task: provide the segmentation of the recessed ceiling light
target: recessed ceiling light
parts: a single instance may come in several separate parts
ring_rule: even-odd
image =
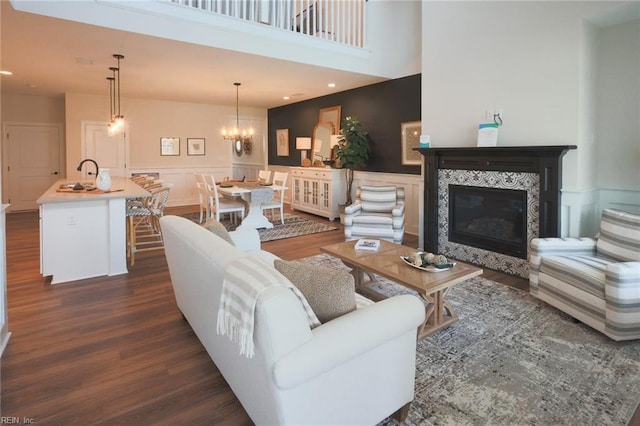
[[[285,100],[289,100],[291,98],[288,96],[283,96],[284,101]]]
[[[329,83],[328,86],[329,88],[333,88],[337,85],[334,83]]]
[[[0,70],[0,75],[4,75],[11,76],[12,74],[12,72],[7,70]]]

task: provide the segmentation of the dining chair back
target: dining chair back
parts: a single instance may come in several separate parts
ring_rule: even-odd
[[[274,189],[274,195],[272,200],[268,202],[261,204],[261,211],[270,210],[271,221],[273,222],[275,217],[274,215],[277,208],[280,212],[280,220],[283,225],[284,223],[284,198],[286,186],[287,185],[288,173],[284,172],[274,172],[273,183],[274,186],[280,186],[282,189]]]
[[[267,170],[260,170],[258,174],[258,178],[261,183],[271,183],[271,171]]]
[[[237,200],[229,199],[225,197],[220,197],[216,185],[214,176],[211,174],[205,174],[206,185],[208,193],[210,217],[214,217],[214,213],[216,221],[220,221],[220,216],[226,213],[231,214],[231,219],[235,222],[239,213],[240,219],[244,219],[245,211],[245,204]]]

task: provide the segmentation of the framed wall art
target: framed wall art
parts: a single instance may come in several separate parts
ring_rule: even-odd
[[[289,129],[276,129],[277,151],[277,156],[282,156],[289,157]]]
[[[161,137],[160,141],[161,143],[161,156],[180,156],[180,138],[170,137]]]
[[[205,155],[205,138],[187,138],[187,155],[192,156],[200,156]]]
[[[414,122],[407,122],[401,123],[401,133],[402,155],[402,165],[421,165],[423,157],[418,151],[414,151],[413,148],[418,148],[419,146],[421,131],[421,121],[416,121]]]

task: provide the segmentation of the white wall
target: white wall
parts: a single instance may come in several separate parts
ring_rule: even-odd
[[[599,61],[597,134],[598,146],[598,165],[596,174],[599,186],[604,188],[633,189],[640,189],[640,20],[633,21],[600,29],[599,34]]]
[[[597,47],[601,31],[587,20],[620,10],[621,2],[484,2],[424,2],[422,10],[422,113],[423,133],[430,134],[433,146],[476,146],[477,124],[486,121],[485,110],[495,108],[503,109],[504,124],[499,130],[498,145],[509,146],[540,145],[577,145],[578,149],[571,151],[564,157],[563,192],[572,193],[562,203],[570,202],[563,214],[563,234],[579,235],[595,222],[590,216],[600,211],[592,191],[603,183],[594,170],[602,168],[602,146],[631,153],[630,144],[604,136],[597,125],[601,110],[598,77],[602,67],[601,50]],[[610,169],[616,180],[632,181],[638,162],[636,157],[635,161],[612,162]],[[638,101],[637,86],[621,83],[622,87],[632,99],[626,107],[636,114],[633,121],[637,133]],[[635,69],[638,64],[638,34],[631,31],[622,37],[636,39],[623,44],[634,49]],[[615,70],[628,67],[624,63],[605,60]]]
[[[232,154],[231,141],[223,140],[220,134],[221,128],[235,125],[236,118],[235,106],[225,106],[157,100],[122,98],[122,110],[129,129],[130,161],[129,169],[147,169],[151,168],[172,169],[220,167],[230,167],[232,162],[239,161],[257,164],[264,164],[265,160],[263,141],[266,130],[266,110],[262,108],[240,108],[240,125],[253,127],[255,131],[254,142],[254,149],[251,155],[244,155],[239,159]],[[67,93],[66,98],[66,117],[67,137],[66,141],[67,175],[74,175],[76,166],[81,160],[81,121],[105,121],[109,114],[107,96]],[[160,137],[177,137],[181,139],[180,156],[160,156]],[[206,138],[205,156],[187,156],[187,138]]]
[[[383,75],[392,78],[398,78],[421,73],[421,16],[422,2],[414,0],[409,1],[370,0],[366,3],[367,23],[367,50],[371,51],[371,61],[377,74]]]

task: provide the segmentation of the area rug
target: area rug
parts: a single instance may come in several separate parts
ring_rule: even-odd
[[[415,395],[407,420],[403,424],[418,425],[627,425],[640,401],[640,341],[615,342],[523,291],[477,277],[452,287],[448,299],[460,317],[459,321],[447,328],[418,342],[416,366]],[[376,277],[378,282],[374,287],[383,294],[390,295],[412,292],[382,277]],[[311,263],[346,268],[339,260],[324,254],[306,258]],[[395,420],[388,418],[381,425],[396,425]]]
[[[284,226],[279,220],[279,216],[275,215],[277,220],[273,221],[274,227],[271,229],[259,229],[260,238],[261,242],[264,242],[289,238],[305,235],[319,233],[338,229],[336,226],[330,225],[301,217],[290,213],[285,213],[284,220]],[[197,223],[199,222],[199,213],[190,213],[181,215]],[[223,219],[222,222],[229,231],[234,230],[238,225],[232,224],[229,219]]]

